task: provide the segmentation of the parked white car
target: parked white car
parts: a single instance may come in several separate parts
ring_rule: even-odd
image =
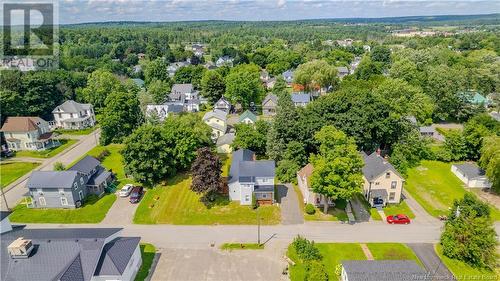
[[[126,185],[122,187],[122,188],[119,192],[119,196],[121,197],[125,197],[129,196],[132,189],[133,189],[133,185],[131,184],[126,184]]]

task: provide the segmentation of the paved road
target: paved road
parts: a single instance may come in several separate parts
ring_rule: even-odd
[[[437,255],[434,249],[434,245],[430,243],[409,243],[408,246],[412,249],[423,264],[426,269],[433,277],[430,281],[447,280],[456,280],[453,275],[442,262],[440,258]]]
[[[90,134],[82,137],[76,144],[74,144],[62,152],[51,158],[44,160],[42,164],[34,170],[51,171],[53,168],[54,163],[59,162],[63,163],[64,165],[68,165],[89,151],[96,146],[96,142],[99,138],[100,128]],[[28,178],[31,173],[28,173],[11,184],[4,189],[6,200],[9,207],[15,206],[22,198],[27,191],[25,187]],[[6,207],[2,199],[0,202],[0,210],[6,210]]]
[[[278,192],[278,196],[280,199],[280,204],[282,220],[282,224],[286,225],[291,224],[301,224],[305,222],[303,216],[302,211],[299,206],[298,197],[292,185],[288,184],[285,185],[281,184],[277,186]]]

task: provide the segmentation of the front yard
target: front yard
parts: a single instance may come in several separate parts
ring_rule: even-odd
[[[50,158],[58,154],[77,142],[77,140],[71,139],[61,139],[59,140],[61,144],[61,145],[57,147],[51,148],[45,150],[39,151],[19,151],[15,152],[15,157],[23,157],[44,158]]]
[[[33,209],[27,208],[25,204],[21,203],[14,207],[13,211],[9,218],[12,222],[27,223],[58,223],[62,224],[83,223],[98,223],[102,221],[108,211],[116,200],[116,194],[107,194],[99,199],[97,196],[88,196],[85,203],[81,208],[73,209]]]
[[[402,203],[396,204],[389,204],[385,207],[383,209],[386,216],[401,214],[403,214],[407,215],[410,219],[414,219],[415,217],[414,213],[411,210],[408,206],[405,201],[400,202]]]
[[[347,221],[348,219],[345,209],[346,205],[346,201],[342,200],[337,200],[335,207],[329,207],[327,215],[324,213],[322,208],[314,207],[316,213],[312,214],[308,214],[304,211],[304,207],[305,207],[303,203],[304,201],[302,193],[297,185],[293,183],[293,188],[297,195],[299,203],[299,207],[303,213],[305,220],[310,221]]]
[[[2,189],[19,178],[32,170],[40,165],[40,163],[22,162],[13,162],[5,163],[6,162],[0,164],[0,186]]]
[[[438,244],[436,247],[436,252],[443,262],[458,280],[500,280],[500,270],[499,268],[494,272],[484,269],[478,269],[474,268],[463,262],[457,260],[451,259],[443,255],[442,250],[442,246]]]
[[[146,194],[139,205],[134,217],[134,223],[143,224],[168,224],[191,225],[241,224],[257,224],[257,211],[248,206],[243,206],[236,202],[232,202],[227,199],[220,198],[210,207],[206,206],[199,200],[201,196],[190,190],[191,177],[184,174],[180,174],[167,181],[166,185],[147,190]],[[262,206],[258,208],[262,224],[278,224],[280,221],[280,211],[278,206]]]
[[[454,200],[462,198],[467,191],[464,187],[463,183],[451,172],[451,163],[447,163],[436,161],[422,161],[420,166],[414,168],[409,170],[405,187],[424,209],[430,214],[435,217],[442,215],[448,215],[448,208],[452,206]],[[492,206],[492,218],[496,220],[500,220],[500,211]]]
[[[83,135],[87,135],[93,132],[98,127],[94,127],[90,128],[79,130],[60,129],[57,129],[54,131],[62,135],[78,135],[76,136]]]
[[[339,277],[335,273],[337,266],[344,260],[365,260],[367,259],[360,245],[356,243],[317,243],[316,246],[319,250],[323,258],[321,262],[324,265],[330,280],[339,280]],[[408,260],[406,259],[415,260],[419,265],[421,263],[411,249],[409,249],[405,244],[391,243],[369,243],[367,245],[375,260],[399,259]],[[289,267],[290,280],[295,281],[304,280],[305,274],[305,265],[297,256],[295,249],[292,244],[288,246],[287,256],[296,264]]]
[[[140,246],[141,256],[142,260],[142,264],[137,273],[135,279],[135,281],[142,281],[146,280],[150,272],[153,261],[156,253],[156,249],[154,245],[146,243],[141,243]]]

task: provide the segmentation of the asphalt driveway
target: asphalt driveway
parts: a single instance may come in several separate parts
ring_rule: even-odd
[[[114,224],[123,225],[132,224],[134,215],[137,208],[139,204],[131,204],[129,201],[129,197],[119,197],[116,192],[117,199],[112,206],[101,223],[102,224]]]
[[[303,224],[304,220],[302,211],[299,206],[298,197],[292,185],[290,184],[285,185],[281,184],[277,186],[278,192],[278,200],[280,203],[282,220],[282,224]]]
[[[428,280],[436,281],[441,280],[456,280],[451,272],[447,268],[446,266],[437,255],[434,249],[434,245],[430,243],[409,243],[408,246],[412,249],[423,264],[425,268],[430,274],[433,278]]]

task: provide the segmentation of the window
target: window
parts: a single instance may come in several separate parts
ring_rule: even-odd
[[[80,177],[80,183],[82,186],[84,182],[83,177]]]
[[[390,192],[389,196],[389,200],[392,201],[395,199],[395,192]]]
[[[46,206],[46,201],[44,197],[39,197],[39,204],[42,206]]]
[[[250,196],[249,195],[245,195],[245,200],[247,203],[250,199]]]
[[[379,182],[375,182],[375,185],[379,185],[381,183]]]
[[[80,200],[83,200],[83,191],[80,190],[79,192],[79,196]]]
[[[390,176],[390,172],[386,172],[386,178],[390,178],[391,174]]]
[[[74,188],[75,189],[79,188],[78,187],[77,183],[76,182],[73,184]]]
[[[267,178],[263,178],[262,181],[264,183],[268,183],[269,181],[269,179]]]
[[[262,198],[267,198],[267,194],[263,193],[265,194],[262,194]]]
[[[66,197],[62,197],[60,198],[61,200],[61,205],[66,206],[68,205],[68,202]]]
[[[396,189],[397,185],[397,181],[392,181],[391,184],[391,189]]]

